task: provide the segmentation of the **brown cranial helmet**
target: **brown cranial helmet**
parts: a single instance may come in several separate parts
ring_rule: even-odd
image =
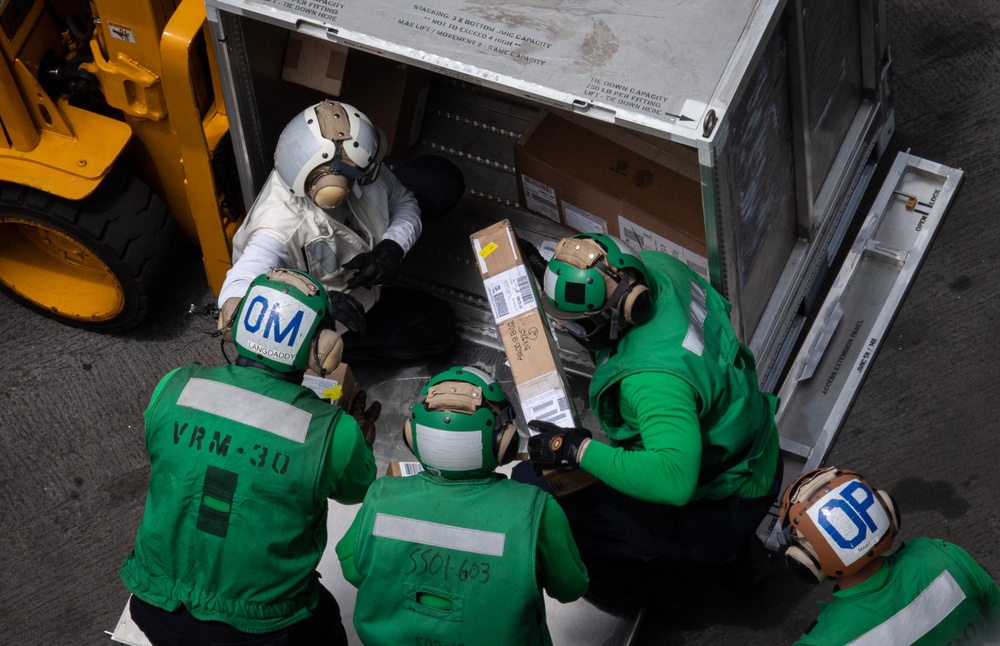
[[[782,498],[779,521],[787,542],[784,550],[786,562],[811,583],[819,583],[827,578],[851,575],[889,549],[901,523],[894,503],[886,491],[873,489],[863,477],[853,471],[828,467],[803,473],[788,488]]]

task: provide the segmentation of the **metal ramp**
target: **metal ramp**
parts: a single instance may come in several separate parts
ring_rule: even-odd
[[[784,465],[784,487],[800,474],[822,465],[866,376],[889,327],[963,179],[963,172],[905,153],[898,154],[858,234],[779,389],[781,404],[777,419]],[[776,507],[757,532],[771,549],[779,548]]]

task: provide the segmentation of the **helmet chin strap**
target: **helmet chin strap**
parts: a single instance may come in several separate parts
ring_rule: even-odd
[[[611,308],[611,312],[609,336],[609,341],[614,341],[618,339],[619,335],[620,311],[616,308]]]

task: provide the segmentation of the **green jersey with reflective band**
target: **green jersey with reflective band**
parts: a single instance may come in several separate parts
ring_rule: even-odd
[[[146,412],[146,439],[151,469],[145,513],[133,549],[119,572],[126,587],[144,601],[173,612],[182,605],[197,619],[223,621],[246,633],[271,632],[305,619],[317,601],[316,568],[327,541],[327,499],[342,482],[347,499],[361,495],[374,476],[373,459],[353,450],[361,435],[354,420],[301,385],[289,383],[262,369],[231,366],[212,368],[189,366],[173,371],[161,381]],[[343,459],[331,458],[334,448],[348,453]]]
[[[704,498],[721,499],[738,492],[755,470],[760,471],[764,481],[754,495],[763,495],[769,486],[776,464],[778,445],[774,414],[777,408],[777,397],[759,391],[754,358],[749,349],[738,340],[729,320],[731,305],[706,282],[681,262],[663,252],[640,252],[653,282],[652,290],[657,294],[650,319],[628,330],[615,347],[594,352],[595,369],[590,388],[590,401],[596,416],[613,444],[628,447],[641,446],[643,429],[634,427],[622,415],[619,386],[623,380],[632,376],[654,381],[660,375],[669,375],[681,379],[692,387],[696,395],[697,415],[702,447],[701,471],[694,499]]]
[[[546,625],[544,601],[536,575],[536,541],[547,494],[537,487],[497,478],[451,481],[423,473],[406,478],[384,477],[373,483],[356,521],[354,563],[361,578],[353,620],[361,641],[367,645],[464,646],[504,644],[552,644]]]
[[[925,538],[915,538],[906,542],[897,552],[886,557],[882,566],[876,573],[861,583],[844,590],[835,589],[833,602],[820,602],[820,613],[816,623],[796,644],[817,646],[853,644],[859,646],[883,646],[887,644],[915,644],[924,646],[981,644],[1000,640],[1000,590],[987,573],[962,548],[944,541]]]

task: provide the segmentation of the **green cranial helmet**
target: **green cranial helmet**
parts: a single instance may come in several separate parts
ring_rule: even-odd
[[[487,374],[478,368],[455,366],[432,377],[421,391],[419,401],[414,405],[404,430],[404,440],[426,471],[450,479],[479,478],[486,476],[515,457],[518,445],[516,428],[514,424],[515,412],[499,385]]]
[[[646,286],[651,284],[647,268],[635,251],[627,243],[613,236],[594,233],[581,233],[560,241],[545,270],[543,308],[553,319],[578,339],[591,341],[603,338],[616,339],[620,313],[624,310],[624,319],[630,319],[628,295],[638,285]],[[646,292],[647,304],[650,295]]]
[[[304,371],[309,365],[310,353],[314,351],[313,337],[328,323],[328,303],[326,291],[315,278],[304,272],[288,269],[273,269],[255,278],[240,303],[232,324],[232,337],[239,354],[281,372]]]

